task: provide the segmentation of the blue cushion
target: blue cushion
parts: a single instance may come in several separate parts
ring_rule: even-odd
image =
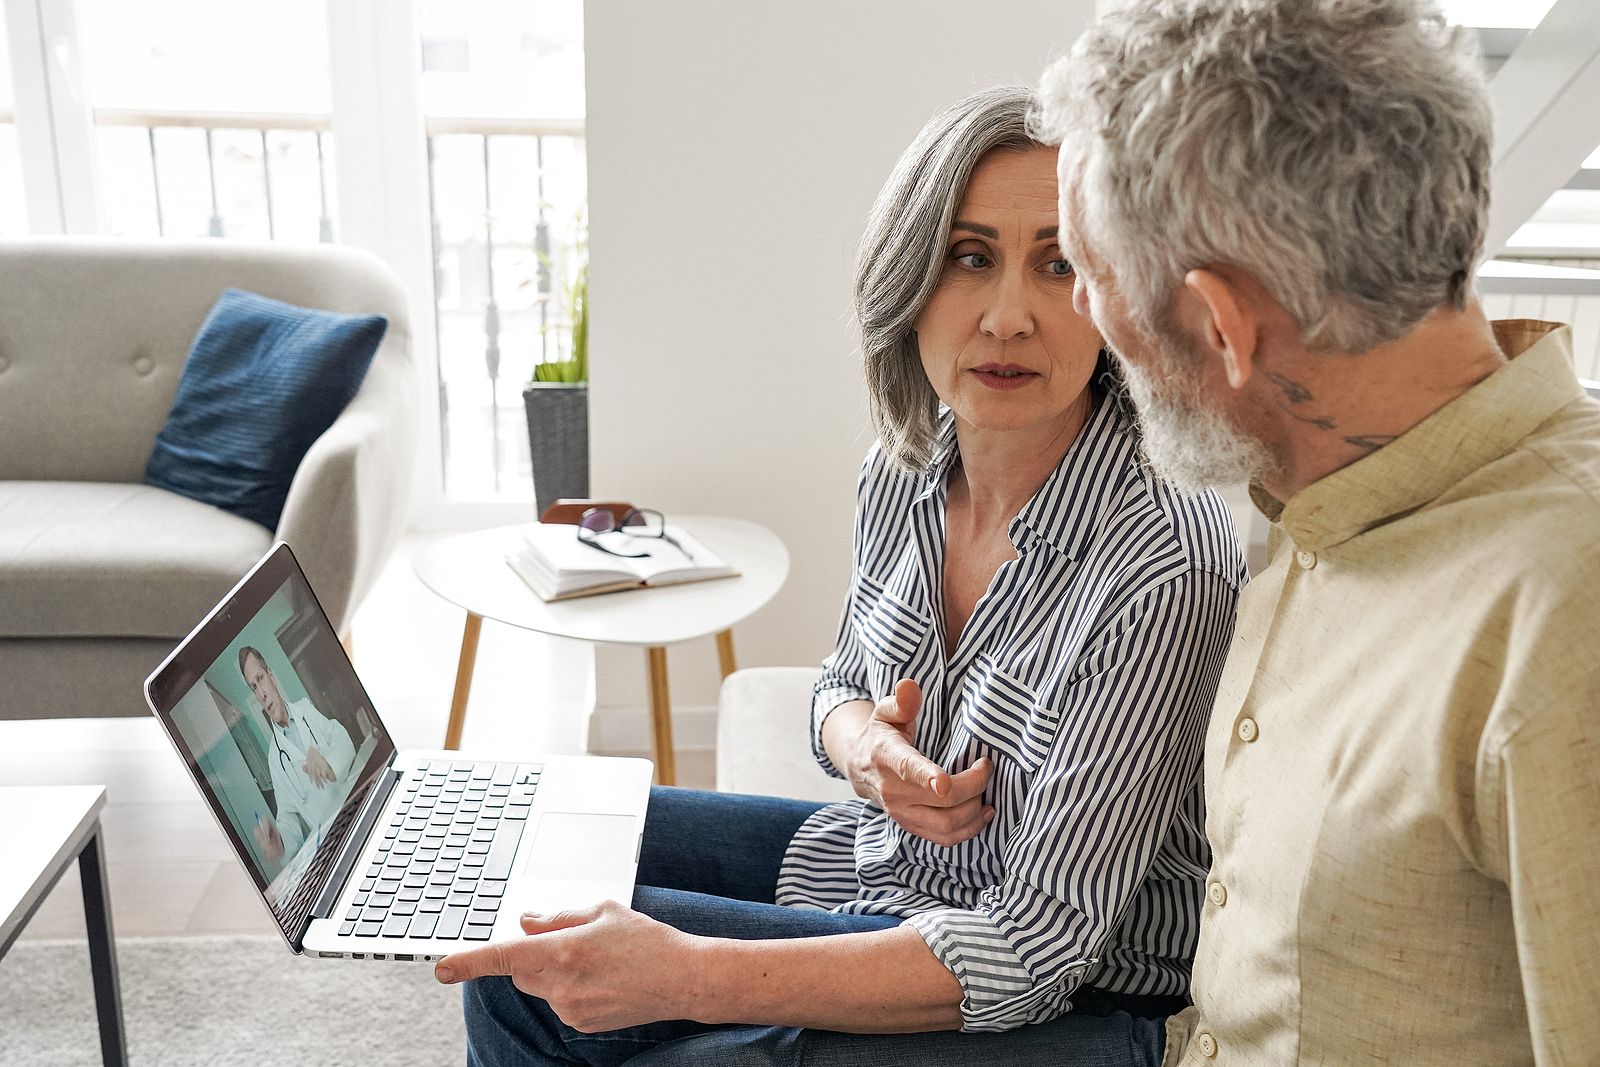
[[[146,467],[145,483],[207,503],[275,530],[296,469],[315,440],[328,429],[359,389],[389,323],[382,315],[348,315],[300,307],[231,288],[217,300],[191,347],[173,406]]]

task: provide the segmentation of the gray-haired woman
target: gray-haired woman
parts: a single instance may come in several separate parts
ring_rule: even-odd
[[[932,120],[902,158],[875,205],[859,257],[856,304],[878,439],[859,479],[853,578],[835,652],[826,660],[813,705],[813,745],[823,769],[850,779],[861,799],[832,806],[663,788],[652,793],[633,909],[611,904],[563,915],[527,917],[525,941],[455,954],[438,966],[443,980],[475,979],[466,991],[470,1064],[619,1063],[626,1059],[787,1062],[1135,1062],[1133,1048],[1160,1047],[1160,1018],[1184,1004],[1207,863],[1198,776],[1202,734],[1244,572],[1227,511],[1215,497],[1182,498],[1147,474],[1095,328],[1072,310],[1072,269],[1057,248],[1055,153],[1029,138],[1030,91],[998,88],[974,95]]]

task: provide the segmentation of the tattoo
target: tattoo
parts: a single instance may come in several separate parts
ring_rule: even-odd
[[[1280,404],[1280,410],[1298,421],[1326,431],[1337,430],[1337,423],[1331,418],[1326,416],[1306,415],[1299,414],[1286,405]]]
[[[1296,404],[1303,403],[1314,399],[1313,394],[1302,385],[1280,374],[1265,371],[1267,378],[1279,387],[1290,404]]]
[[[1389,434],[1367,434],[1363,435],[1347,436],[1343,440],[1352,445],[1370,451],[1375,451],[1396,440],[1399,435]]]

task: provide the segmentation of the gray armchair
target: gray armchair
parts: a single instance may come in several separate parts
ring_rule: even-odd
[[[341,635],[402,532],[414,473],[416,389],[408,299],[397,277],[378,258],[350,248],[232,242],[44,238],[0,241],[0,720],[143,714],[142,679],[277,537],[292,545]],[[220,510],[141,484],[145,464],[173,401],[190,344],[217,296],[233,286],[299,305],[388,316],[389,329],[358,395],[301,461],[276,532]]]

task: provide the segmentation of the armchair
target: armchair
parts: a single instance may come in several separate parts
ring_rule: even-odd
[[[351,248],[238,242],[43,238],[0,241],[0,720],[144,714],[143,678],[277,537],[292,545],[341,635],[402,531],[413,477],[417,396],[406,294],[396,276],[374,256]],[[387,315],[390,326],[359,393],[299,464],[277,531],[142,483],[144,466],[174,398],[190,344],[217,296],[233,286],[304,306]]]

